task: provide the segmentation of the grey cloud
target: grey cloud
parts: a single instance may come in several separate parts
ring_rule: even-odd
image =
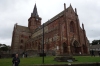
[[[98,0],[76,0],[78,1],[70,0],[47,0],[49,1],[45,0],[37,0],[36,2],[39,15],[42,19],[42,23],[48,21],[48,19],[50,19],[62,11],[64,8],[63,4],[66,3],[66,7],[69,7],[70,4],[70,2],[73,8],[77,8],[77,12],[79,16],[80,24],[80,26],[83,22],[84,23],[85,31],[86,29],[86,34],[90,41],[92,41],[94,39],[100,39],[100,35],[99,37],[100,32],[99,28],[100,22],[99,23],[100,19],[100,14],[99,16],[100,8],[99,10],[100,5],[100,1]],[[1,22],[0,27],[0,41],[5,43],[10,44],[11,41],[8,40],[11,40],[12,36],[13,27],[15,23],[18,23],[20,25],[27,26],[28,24],[28,18],[30,17],[32,10],[33,12],[34,3],[35,5],[35,0],[0,0],[0,24]],[[5,39],[8,41],[3,41],[3,39]]]

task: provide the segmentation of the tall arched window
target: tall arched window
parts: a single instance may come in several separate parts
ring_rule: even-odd
[[[21,44],[20,49],[23,49],[23,46]]]
[[[34,42],[33,40],[32,45],[34,48]]]
[[[22,38],[20,42],[23,43],[23,42]]]
[[[74,28],[75,30],[74,22],[72,20],[70,23],[70,32],[75,32],[75,31]]]
[[[20,36],[23,37],[23,34]]]
[[[48,43],[46,46],[47,52],[50,48],[50,45]]]

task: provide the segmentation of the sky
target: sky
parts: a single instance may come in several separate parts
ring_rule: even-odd
[[[15,23],[19,24],[17,25],[28,26],[28,18],[30,17],[34,7],[35,3],[36,3],[39,16],[42,18],[42,23],[46,22],[47,21],[59,13],[64,10],[64,3],[66,3],[66,8],[70,6],[70,4],[72,5],[73,9],[77,8],[77,12],[79,17],[80,25],[81,27],[82,25],[81,26],[82,22],[84,25],[84,29],[85,27],[87,37],[90,42],[92,42],[94,40],[99,40],[100,38],[100,0],[0,0],[0,43],[4,44],[11,45],[12,37],[12,33],[14,25]]]

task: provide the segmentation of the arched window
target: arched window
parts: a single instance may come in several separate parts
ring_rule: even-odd
[[[46,46],[47,52],[50,48],[50,45],[48,43]]]
[[[34,41],[32,41],[32,45],[34,48]]]
[[[21,43],[23,43],[23,40],[21,38]]]
[[[28,37],[31,38],[31,36]]]
[[[74,47],[79,47],[80,46],[78,42],[75,40],[73,44]]]
[[[67,49],[67,45],[64,41],[63,46],[63,53],[66,53],[68,48]]]
[[[20,36],[23,37],[23,34]]]
[[[70,23],[70,32],[75,32],[75,31],[74,28],[75,30],[74,22],[72,20]]]
[[[21,44],[20,49],[23,49],[23,46]]]

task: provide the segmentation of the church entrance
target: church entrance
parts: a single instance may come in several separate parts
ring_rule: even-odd
[[[41,45],[39,41],[38,48],[38,52],[41,52],[42,48],[41,49]]]
[[[72,44],[72,49],[71,47],[72,51],[72,54],[79,54],[81,52],[81,48],[78,42],[75,40]]]
[[[63,46],[63,54],[67,53],[67,45],[64,41]]]
[[[87,53],[87,46],[83,44],[83,53]]]

